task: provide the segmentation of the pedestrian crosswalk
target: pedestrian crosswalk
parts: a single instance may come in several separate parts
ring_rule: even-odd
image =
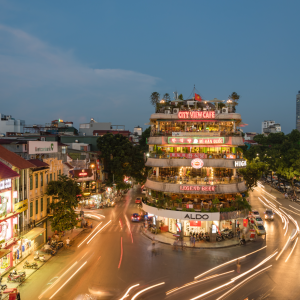
[[[106,228],[102,231],[107,233],[109,232],[113,233],[114,232],[126,232],[130,233],[131,232],[132,234],[139,233],[140,231],[140,225],[142,224],[130,224],[130,228],[129,229],[127,225],[123,225],[122,227],[118,224],[111,224]]]

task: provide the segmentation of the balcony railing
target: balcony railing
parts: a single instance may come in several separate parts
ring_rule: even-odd
[[[189,136],[192,132],[196,137],[198,133],[202,135],[204,135],[206,132],[208,137],[209,136],[211,135],[211,131],[158,131],[153,131],[150,133],[150,137],[163,136],[169,137],[173,136],[173,133],[176,132],[176,133],[180,132],[181,134],[181,136],[185,136],[184,133],[188,133]],[[220,131],[218,132],[213,132],[217,135],[214,136],[229,137],[235,137],[233,136],[241,137],[243,133],[239,132],[234,132]]]
[[[243,177],[239,176],[235,177],[220,177],[206,178],[208,179],[197,177],[181,177],[177,176],[173,177],[169,176],[157,176],[153,175],[148,177],[148,179],[152,181],[168,183],[183,184],[209,185],[228,184],[243,182]]]
[[[225,159],[229,160],[236,159],[243,159],[243,155],[241,154],[235,155],[237,154],[231,153],[222,154],[212,153],[197,153],[199,155],[196,155],[196,153],[178,153],[168,153],[159,154],[155,153],[150,153],[149,157],[151,158],[166,159],[192,159],[198,157],[198,156],[203,159]],[[236,155],[236,157],[233,156]]]

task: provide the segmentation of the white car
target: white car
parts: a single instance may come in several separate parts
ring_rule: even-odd
[[[255,225],[263,225],[263,221],[261,217],[255,217],[254,219],[253,217]]]
[[[258,211],[256,210],[252,211],[251,214],[252,218],[260,217],[260,215]]]
[[[142,190],[142,194],[146,194],[146,188],[143,188]]]
[[[274,219],[274,211],[273,213],[272,209],[266,209],[265,214],[265,220],[269,220],[273,221]]]

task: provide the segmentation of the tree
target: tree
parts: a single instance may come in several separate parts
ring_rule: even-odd
[[[124,181],[124,177],[127,176],[131,177],[137,181],[135,182],[141,182],[145,181],[145,164],[143,148],[141,145],[135,146],[130,142],[128,138],[120,134],[115,135],[108,133],[98,138],[97,143],[98,148],[101,152],[100,157],[104,162],[104,170],[108,175],[107,185],[110,186],[114,183],[122,189],[127,188],[122,184]]]
[[[233,92],[230,96],[229,94],[229,98],[233,101],[233,106],[237,106],[238,105],[238,101],[240,97],[240,95],[239,95],[235,92]]]
[[[143,131],[141,138],[139,141],[140,147],[141,145],[143,152],[144,150],[144,153],[148,152],[149,148],[148,143],[147,145],[147,140],[150,136],[151,131],[151,127],[149,126],[148,128]]]
[[[171,101],[170,95],[167,93],[165,93],[163,97],[163,99],[167,102]]]
[[[65,175],[60,175],[57,181],[50,181],[48,184],[46,194],[52,197],[53,200],[49,207],[53,210],[53,216],[51,219],[51,227],[53,231],[57,230],[60,234],[63,231],[72,230],[77,223],[77,215],[74,209],[78,206],[79,202],[77,195],[81,195],[81,189],[78,185],[74,179],[69,178]]]
[[[153,106],[156,107],[160,100],[160,94],[157,92],[153,92],[150,97],[150,101]]]
[[[248,163],[246,167],[247,168],[239,169],[239,173],[243,175],[244,179],[249,190],[253,190],[257,185],[257,181],[261,178],[263,171],[264,173],[267,167],[265,163],[261,162],[251,161],[253,162],[248,162]]]
[[[178,99],[180,100],[184,100],[183,95],[181,94],[179,94]]]

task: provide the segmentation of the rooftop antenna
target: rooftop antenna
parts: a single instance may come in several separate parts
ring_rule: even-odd
[[[176,91],[172,93],[174,94],[174,100],[178,100],[178,92]]]

